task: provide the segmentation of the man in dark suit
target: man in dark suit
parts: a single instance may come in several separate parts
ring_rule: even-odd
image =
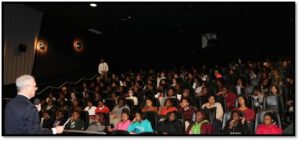
[[[35,96],[35,91],[37,90],[36,83],[33,77],[29,75],[22,75],[16,79],[16,84],[18,91],[18,95],[6,105],[5,112],[5,135],[18,134],[26,135],[29,134],[59,134],[63,132],[64,128],[64,126],[58,126],[50,130],[48,129],[41,129],[40,126],[40,117],[38,111],[39,109],[40,111],[40,105],[38,106],[35,105],[29,100]]]

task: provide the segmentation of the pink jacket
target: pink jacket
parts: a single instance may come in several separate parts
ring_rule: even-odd
[[[117,123],[114,129],[112,130],[123,130],[127,131],[129,126],[131,123],[131,122],[132,121],[128,120],[124,122],[122,121]]]

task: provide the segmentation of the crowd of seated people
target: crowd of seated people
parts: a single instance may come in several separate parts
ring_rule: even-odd
[[[294,124],[294,106],[295,100],[294,67],[289,58],[282,59],[284,60],[249,61],[242,63],[231,62],[224,66],[217,65],[210,68],[204,65],[198,68],[194,67],[188,69],[184,68],[158,71],[150,70],[143,70],[135,72],[129,71],[125,73],[117,74],[100,75],[93,80],[84,81],[78,85],[67,85],[56,91],[54,90],[44,94],[41,100],[42,108],[41,113],[41,126],[44,128],[51,128],[63,124],[69,117],[72,120],[66,125],[66,129],[104,132],[108,134],[118,131],[123,131],[129,134],[139,134],[143,133],[162,134],[228,134],[232,135],[237,134],[283,134],[285,128]],[[278,97],[279,101],[275,105],[269,104],[268,97],[272,96]],[[260,119],[256,118],[260,111],[266,110],[273,110],[274,112],[269,112]],[[277,114],[280,119],[274,118]],[[88,116],[84,116],[84,111]],[[263,122],[256,122],[259,120]]]

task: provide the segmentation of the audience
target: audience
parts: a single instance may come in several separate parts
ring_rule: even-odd
[[[49,116],[53,121],[52,126],[62,125],[65,121],[66,115],[72,113],[72,117],[78,115],[77,120],[73,121],[72,129],[78,122],[81,109],[88,112],[91,116],[99,114],[100,117],[90,118],[92,126],[98,126],[101,122],[94,118],[103,118],[103,113],[109,114],[110,123],[111,129],[101,130],[104,132],[115,130],[127,130],[130,122],[129,118],[136,115],[130,114],[129,109],[132,113],[137,111],[148,112],[153,112],[158,116],[159,128],[153,132],[161,134],[176,134],[177,130],[177,124],[182,122],[187,123],[184,127],[196,126],[188,131],[182,129],[182,132],[201,133],[197,129],[201,121],[206,121],[198,118],[202,116],[197,116],[194,110],[202,109],[206,112],[212,110],[204,110],[209,109],[216,108],[215,119],[212,119],[211,113],[207,113],[207,119],[212,127],[211,133],[216,134],[225,133],[225,130],[221,130],[223,119],[224,112],[229,111],[233,112],[231,121],[238,116],[232,111],[238,111],[241,119],[233,124],[233,122],[230,130],[230,123],[227,124],[228,129],[225,134],[245,134],[245,131],[239,131],[241,127],[248,126],[249,133],[253,134],[253,125],[255,121],[255,113],[260,110],[263,110],[263,100],[265,95],[278,95],[282,96],[287,110],[284,117],[280,116],[283,129],[291,124],[294,119],[295,95],[295,87],[293,67],[290,58],[285,58],[276,62],[271,60],[259,61],[254,61],[250,60],[243,62],[240,59],[238,63],[234,61],[226,64],[211,66],[201,65],[203,66],[189,68],[185,67],[161,70],[155,69],[135,71],[130,71],[119,74],[104,72],[93,80],[84,81],[78,86],[64,86],[57,92],[52,90],[41,97],[41,110],[40,114],[43,119],[43,125],[45,128],[48,121],[47,111]],[[129,108],[126,104],[126,99],[133,99],[133,106]],[[266,127],[276,128],[262,124],[259,128]],[[132,124],[142,123],[143,119],[138,122],[135,120]],[[154,125],[152,117],[147,121]],[[113,99],[117,104],[112,103],[107,99]],[[224,98],[224,102],[220,101],[219,97]],[[193,120],[199,121],[194,126]],[[141,133],[141,131],[135,131],[132,133]],[[56,116],[54,116],[48,113],[55,113]],[[173,112],[177,112],[174,116],[173,121]],[[76,128],[81,131],[84,128]],[[235,106],[237,100],[238,107]]]

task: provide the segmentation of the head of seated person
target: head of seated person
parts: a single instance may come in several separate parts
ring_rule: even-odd
[[[263,120],[263,124],[257,126],[256,134],[282,134],[283,130],[276,125],[276,122],[273,117],[274,117],[274,114],[269,112],[265,114],[264,115]]]
[[[172,100],[170,99],[166,99],[163,107],[160,107],[160,110],[159,115],[166,116],[169,112],[176,111],[177,111],[177,108],[173,106]]]
[[[70,122],[66,125],[66,129],[77,130],[83,130],[84,128],[85,123],[84,122],[81,118],[80,120],[80,112],[78,111],[73,111],[71,117]]]
[[[157,107],[153,106],[153,100],[151,98],[147,98],[146,100],[146,104],[142,110],[144,112],[151,112],[149,111],[157,112]]]

